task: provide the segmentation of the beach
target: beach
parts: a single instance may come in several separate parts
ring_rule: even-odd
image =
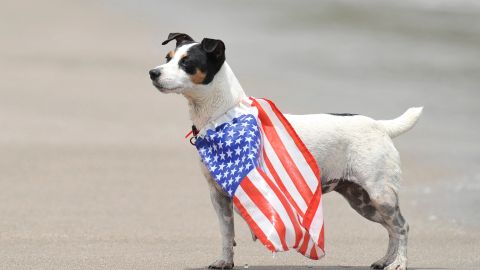
[[[225,41],[227,60],[247,93],[253,96],[271,98],[284,112],[300,114],[328,112],[357,113],[379,119],[393,119],[412,106],[424,106],[424,113],[415,128],[394,140],[402,158],[403,181],[400,191],[400,207],[410,226],[408,251],[409,269],[478,269],[480,265],[480,146],[478,142],[480,103],[480,7],[473,1],[406,1],[401,3],[380,1],[327,1],[319,3],[304,1],[185,2],[108,0],[98,1],[49,0],[45,1],[3,1],[0,11],[0,49],[0,265],[0,269],[202,269],[218,258],[221,250],[220,234],[216,216],[210,202],[207,184],[200,172],[196,150],[184,137],[191,127],[186,100],[181,95],[163,95],[151,85],[147,70],[164,62],[164,57],[175,45],[160,46],[170,32],[186,32],[199,41],[204,37],[219,38]],[[294,251],[273,255],[258,242],[253,243],[246,223],[236,214],[235,269],[369,269],[369,265],[384,255],[389,240],[384,228],[359,216],[340,195],[333,192],[324,197],[326,257],[318,261],[309,260]]]

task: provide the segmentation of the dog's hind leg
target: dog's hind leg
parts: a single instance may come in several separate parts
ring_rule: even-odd
[[[385,270],[403,270],[407,269],[407,246],[409,226],[400,211],[397,193],[393,190],[389,188],[385,188],[382,193],[377,195],[378,196],[372,195],[371,197],[379,214],[383,217],[383,221],[382,225],[386,228],[389,234],[390,242],[392,242],[392,255],[385,260],[383,265],[373,264],[372,267],[382,268]]]
[[[372,221],[379,223],[388,230],[389,238],[389,243],[387,252],[383,258],[372,264],[371,268],[378,269],[395,269],[399,270],[406,269],[406,251],[408,226],[401,214],[399,209],[397,196],[395,192],[388,188],[384,188],[380,197],[374,194],[370,195],[362,186],[344,179],[335,187],[335,191],[339,192],[349,203],[351,207],[364,217]]]

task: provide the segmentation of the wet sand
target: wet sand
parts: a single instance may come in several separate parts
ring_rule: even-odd
[[[378,118],[393,118],[410,106],[425,105],[425,113],[415,129],[395,140],[403,159],[404,180],[400,196],[402,209],[411,227],[409,243],[409,269],[477,269],[480,264],[480,223],[478,211],[480,184],[478,130],[480,67],[480,6],[468,3],[452,5],[446,0],[437,5],[416,5],[409,1],[399,5],[368,1],[364,6],[348,1],[324,2],[317,4],[300,1],[293,4],[272,1],[236,3],[209,2],[217,12],[204,15],[212,7],[198,2],[115,1],[85,2],[51,0],[43,3],[36,1],[2,3],[0,11],[0,49],[0,258],[0,269],[201,269],[216,259],[220,251],[220,236],[205,182],[199,173],[194,149],[183,138],[190,125],[186,103],[181,96],[161,95],[150,85],[147,70],[162,61],[169,48],[159,46],[169,32],[184,31],[197,38],[205,36],[222,38],[227,43],[227,58],[248,94],[272,98],[284,111],[294,113],[327,112],[355,112]],[[293,252],[272,255],[258,243],[252,243],[246,223],[236,218],[236,264],[240,269],[246,264],[252,269],[364,269],[383,255],[387,245],[387,234],[381,226],[365,220],[355,213],[341,197],[333,193],[326,196],[325,211],[327,256],[320,261],[310,261]]]

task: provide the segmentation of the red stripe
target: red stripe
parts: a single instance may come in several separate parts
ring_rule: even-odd
[[[318,239],[317,241],[317,245],[322,249],[322,251],[326,250],[324,248],[324,228],[325,226],[323,225]]]
[[[281,121],[285,128],[292,138],[299,149],[312,170],[319,180],[321,175],[320,170],[314,158],[308,149],[285,117],[271,100],[263,99],[271,106],[272,110],[280,121]]]
[[[275,253],[276,249],[272,242],[268,240],[266,236],[261,229],[256,223],[242,204],[239,199],[235,196],[233,198],[234,205],[241,214],[242,216],[249,225],[249,226],[252,230],[261,243],[271,251]]]
[[[257,207],[265,216],[275,228],[278,234],[282,244],[283,250],[288,250],[288,247],[285,241],[286,232],[286,228],[281,217],[272,206],[265,198],[261,192],[251,183],[251,179],[249,177],[245,177],[240,184],[240,185],[252,201]]]
[[[309,230],[314,217],[317,211],[320,204],[320,201],[322,196],[321,189],[320,185],[319,185],[308,207],[304,217],[303,224],[306,229]]]
[[[316,246],[314,246],[316,245],[312,246],[312,248],[309,258],[310,256],[310,259],[318,260],[319,258],[316,251]]]
[[[307,250],[310,239],[310,236],[308,232],[306,232],[304,238],[304,240],[299,250],[297,251],[306,256],[306,250]]]
[[[299,225],[299,221],[298,220],[293,212],[292,207],[289,203],[285,198],[284,195],[266,174],[262,170],[258,168],[257,170],[261,176],[262,176],[265,181],[274,192],[276,196],[280,201],[287,213],[293,225],[295,232],[296,239],[293,248],[297,247],[301,239],[303,234],[301,229]]]
[[[266,153],[265,148],[263,148],[263,157],[267,167],[275,181],[287,198],[292,206],[296,209],[297,213],[303,218],[304,213],[303,212],[300,208],[297,203],[293,198],[289,191],[288,191],[280,177],[278,175],[276,171],[270,161],[267,154]]]
[[[308,204],[313,194],[310,189],[302,175],[286,149],[273,124],[264,110],[259,103],[255,100],[253,100],[253,104],[256,106],[259,111],[258,116],[261,122],[264,131],[266,136],[272,145],[275,145],[274,151],[276,152],[279,159],[292,181],[306,203]]]

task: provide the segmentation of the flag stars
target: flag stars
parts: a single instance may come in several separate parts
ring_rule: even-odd
[[[199,138],[197,146],[201,158],[220,187],[231,196],[232,196],[241,181],[256,165],[258,156],[261,151],[260,146],[260,129],[257,125],[256,118],[250,115],[244,115],[234,119],[229,123],[220,124],[216,126],[215,130],[208,130],[204,138]]]
[[[224,162],[223,164],[222,162],[219,166],[219,170],[223,170],[225,166]]]
[[[232,129],[227,132],[229,137],[232,137],[233,138],[236,132]]]

